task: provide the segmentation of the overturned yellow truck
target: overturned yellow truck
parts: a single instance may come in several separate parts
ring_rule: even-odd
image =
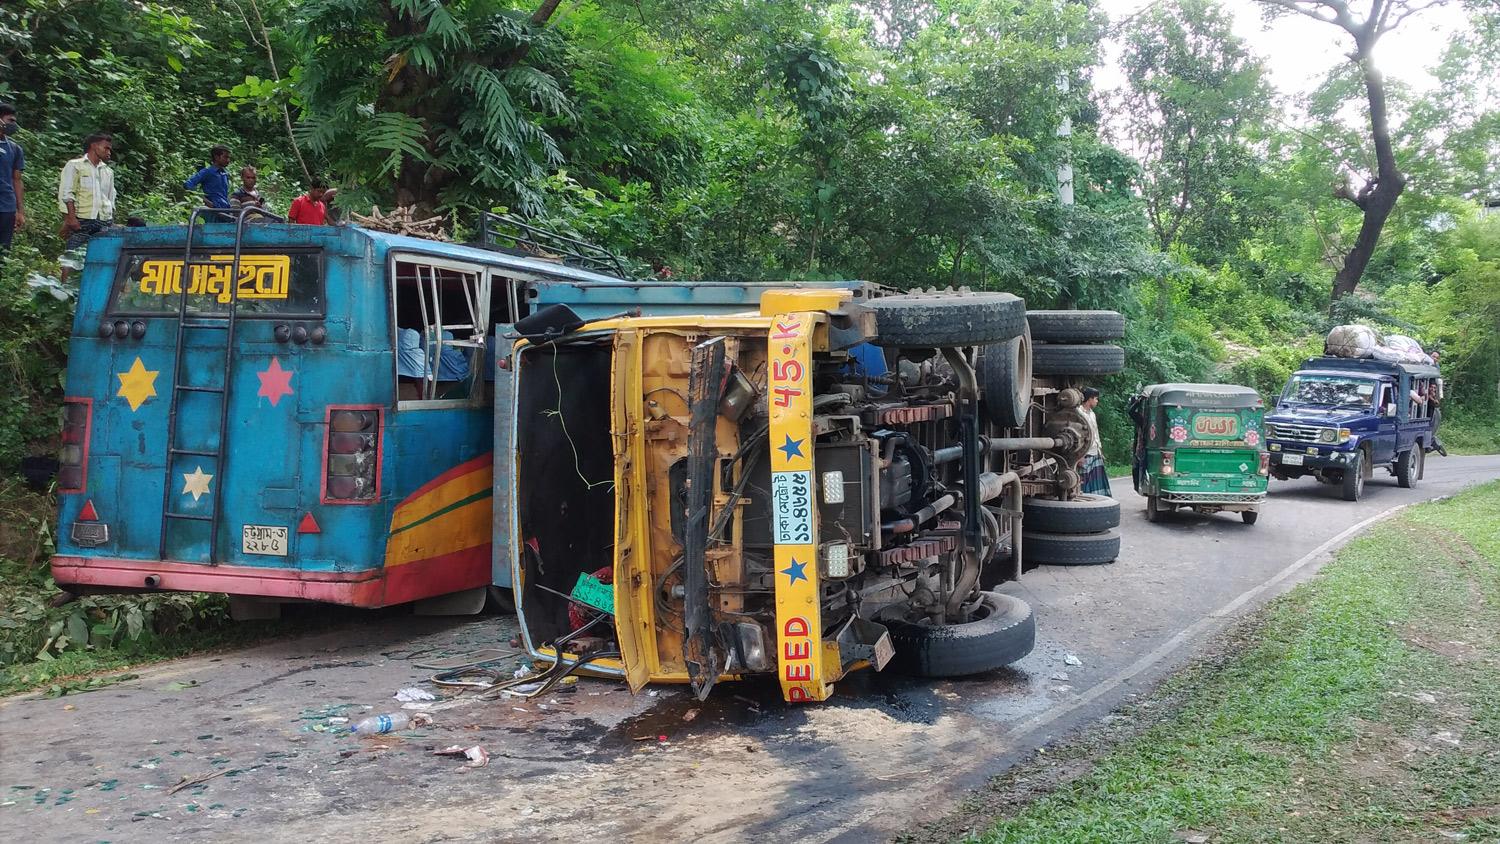
[[[509,492],[514,594],[526,646],[536,657],[624,678],[634,691],[652,682],[687,682],[701,698],[720,680],[774,674],[787,701],[824,701],[840,678],[859,668],[894,669],[932,678],[976,674],[1015,662],[1033,650],[1036,623],[1026,603],[993,588],[1023,572],[1024,510],[1041,500],[1054,523],[1061,507],[1095,524],[1100,507],[1079,497],[1075,464],[1089,444],[1086,424],[1074,409],[1077,392],[1033,382],[1026,304],[1007,293],[955,291],[867,296],[848,289],[772,289],[761,294],[758,311],[718,315],[619,316],[585,323],[564,305],[541,309],[516,326],[521,337],[508,364],[514,379],[514,460]]]

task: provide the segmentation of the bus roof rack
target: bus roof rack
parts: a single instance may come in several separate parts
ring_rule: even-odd
[[[511,215],[485,211],[479,215],[479,246],[529,257],[553,260],[565,264],[626,279],[633,278],[626,271],[619,257],[600,246],[533,225]]]

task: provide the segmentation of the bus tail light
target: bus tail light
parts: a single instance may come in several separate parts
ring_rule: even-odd
[[[362,504],[373,503],[379,496],[380,452],[382,417],[380,408],[329,408],[324,478],[323,503]]]
[[[1269,473],[1269,452],[1262,451],[1259,455],[1259,463],[1258,474],[1266,477]]]
[[[92,402],[87,398],[65,398],[63,408],[63,425],[61,435],[61,447],[59,451],[58,492],[71,493],[81,492],[85,490],[87,460],[91,430]]]
[[[1175,470],[1174,466],[1175,458],[1174,452],[1168,451],[1162,452],[1160,473],[1165,476],[1173,474]]]

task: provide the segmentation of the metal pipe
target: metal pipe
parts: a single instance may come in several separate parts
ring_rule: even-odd
[[[999,452],[1025,450],[1051,450],[1058,447],[1058,439],[1049,437],[980,437],[990,452]],[[935,465],[940,465],[961,459],[963,452],[962,444],[933,450],[933,460]]]
[[[942,496],[912,515],[906,518],[882,524],[882,530],[897,534],[914,532],[921,524],[931,519],[939,513],[953,506],[957,501],[956,496],[950,493]]]

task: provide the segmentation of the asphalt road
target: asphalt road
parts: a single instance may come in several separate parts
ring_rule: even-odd
[[[544,701],[443,701],[433,707],[434,725],[400,736],[358,738],[339,733],[336,719],[398,709],[391,694],[432,674],[414,666],[424,659],[507,643],[514,620],[497,616],[455,621],[384,615],[328,633],[156,666],[106,690],[54,699],[25,696],[0,700],[0,827],[9,841],[279,840],[325,838],[370,841],[794,841],[875,841],[946,813],[968,789],[1044,743],[1094,721],[1186,660],[1216,630],[1307,576],[1356,528],[1395,508],[1500,477],[1500,456],[1430,459],[1426,481],[1411,491],[1378,477],[1354,505],[1310,480],[1276,482],[1258,525],[1244,526],[1236,515],[1178,516],[1150,525],[1127,482],[1114,484],[1125,505],[1122,557],[1109,567],[1038,569],[1007,589],[1029,600],[1038,615],[1039,648],[1020,664],[993,675],[956,682],[925,683],[867,673],[843,682],[834,700],[821,705],[786,707],[769,684],[722,684],[703,705],[671,686],[637,698],[609,681],[587,680]],[[486,747],[491,762],[478,770],[429,751],[454,744]],[[171,794],[181,779],[219,775]]]

